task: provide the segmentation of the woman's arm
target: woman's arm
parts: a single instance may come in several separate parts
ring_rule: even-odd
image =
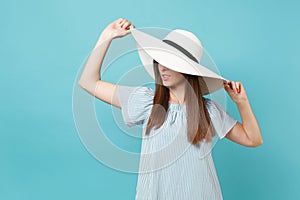
[[[128,35],[130,32],[129,27],[132,26],[134,27],[129,21],[125,19],[120,18],[113,22],[106,27],[101,34],[87,61],[85,65],[78,83],[82,88],[92,95],[105,102],[120,108],[120,104],[116,94],[116,85],[108,82],[102,81],[100,76],[102,64],[107,51],[111,43],[114,38],[119,38]]]
[[[250,105],[249,101],[242,83],[238,82],[227,81],[224,85],[225,89],[231,98],[236,104],[242,119],[242,124],[238,122],[227,134],[225,137],[237,143],[245,146],[254,147],[258,146],[263,144],[262,135],[261,137],[260,129],[255,116]]]

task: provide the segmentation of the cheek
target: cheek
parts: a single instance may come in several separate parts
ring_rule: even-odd
[[[180,83],[185,81],[185,77],[181,74],[174,74],[173,78],[174,76],[174,80],[176,83]]]
[[[179,80],[183,80],[184,78],[184,76],[180,73],[175,73],[174,77],[175,77]]]

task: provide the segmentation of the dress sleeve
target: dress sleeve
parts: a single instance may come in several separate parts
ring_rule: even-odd
[[[152,89],[147,87],[131,87],[127,86],[117,85],[118,96],[121,107],[121,111],[123,119],[125,123],[128,127],[131,127],[140,124],[142,124],[144,121],[150,114],[153,102],[154,93]]]
[[[220,139],[223,139],[226,135],[233,127],[237,122],[237,120],[232,117],[228,112],[226,112],[222,106],[216,102],[210,99],[206,99],[206,104],[208,108],[208,111],[212,121],[212,123],[216,132]]]

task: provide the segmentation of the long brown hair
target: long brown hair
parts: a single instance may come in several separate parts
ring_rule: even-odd
[[[214,130],[211,125],[211,120],[207,109],[205,103],[205,99],[202,94],[199,81],[205,82],[200,77],[196,76],[187,74],[183,74],[187,82],[185,95],[187,115],[187,129],[188,139],[191,144],[196,145],[202,140],[211,141],[211,138],[215,135]],[[157,129],[162,126],[165,120],[167,114],[169,103],[170,92],[167,87],[163,86],[162,81],[158,67],[158,62],[153,59],[153,65],[155,77],[155,91],[152,110],[147,124],[146,131],[147,136],[152,128]]]

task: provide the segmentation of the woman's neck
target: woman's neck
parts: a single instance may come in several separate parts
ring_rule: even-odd
[[[184,100],[185,94],[185,86],[183,85],[180,86],[172,88],[169,88],[170,94],[169,101],[174,103],[181,104],[185,104],[185,98]]]

